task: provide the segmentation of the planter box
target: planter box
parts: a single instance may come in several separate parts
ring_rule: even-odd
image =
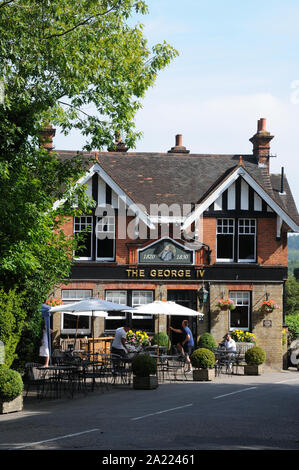
[[[196,381],[210,381],[214,380],[215,376],[215,369],[194,369],[193,372],[193,380]]]
[[[24,396],[20,395],[18,397],[13,400],[9,402],[1,402],[0,400],[0,414],[22,411],[23,407],[23,397]]]
[[[157,376],[140,377],[134,376],[133,379],[133,388],[136,389],[145,390],[156,389],[158,386],[158,380]]]
[[[262,375],[264,368],[263,369],[263,364],[259,365],[245,365],[244,368],[244,374],[247,375]]]

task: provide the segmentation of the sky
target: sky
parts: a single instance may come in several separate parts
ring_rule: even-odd
[[[298,0],[253,0],[240,2],[240,0],[212,0],[208,2],[200,0],[147,0],[150,14],[136,18],[144,25],[144,34],[150,46],[165,40],[179,51],[179,56],[167,68],[160,72],[154,87],[148,90],[141,109],[136,116],[136,128],[144,134],[132,151],[145,152],[166,152],[175,145],[175,134],[183,134],[183,145],[193,153],[247,154],[252,152],[252,144],[248,141],[257,131],[257,120],[262,117],[267,119],[267,128],[275,137],[271,143],[271,173],[280,173],[283,166],[299,210],[299,186],[298,182],[299,152],[299,4]],[[85,140],[79,133],[75,132],[65,138],[57,129],[55,141],[55,149],[81,150]]]

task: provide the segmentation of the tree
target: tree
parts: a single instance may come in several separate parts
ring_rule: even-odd
[[[299,313],[299,282],[294,276],[290,276],[286,283],[286,313],[290,315],[297,314]]]
[[[80,153],[72,161],[58,159],[54,152],[47,151],[41,144],[41,134],[46,124],[50,122],[61,127],[66,133],[75,128],[80,130],[89,139],[85,149],[101,149],[105,147],[113,148],[116,133],[121,133],[128,146],[133,147],[136,140],[141,134],[134,129],[134,117],[148,88],[154,84],[158,71],[163,69],[178,53],[165,42],[149,48],[142,32],[142,25],[133,23],[133,15],[147,13],[146,4],[141,0],[0,0],[0,81],[1,85],[0,112],[0,286],[7,292],[14,287],[20,293],[26,293],[27,324],[30,329],[30,319],[36,319],[37,310],[54,286],[69,275],[75,241],[66,237],[62,228],[65,213],[70,216],[90,211],[93,203],[84,195],[84,187],[76,187],[75,183],[85,171]],[[52,205],[58,200],[66,200],[64,204],[57,208]],[[94,114],[86,113],[86,106],[91,107],[95,110]]]

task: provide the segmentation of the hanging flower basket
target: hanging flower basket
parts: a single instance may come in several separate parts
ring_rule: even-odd
[[[216,306],[222,310],[234,310],[236,307],[234,302],[232,299],[226,298],[228,299],[219,299],[219,300],[216,305]]]
[[[50,299],[45,302],[46,305],[53,307],[58,306],[63,304],[62,299]]]
[[[274,311],[275,309],[279,309],[280,308],[278,304],[276,304],[274,300],[267,300],[263,302],[261,307],[261,311],[265,313],[270,313]]]

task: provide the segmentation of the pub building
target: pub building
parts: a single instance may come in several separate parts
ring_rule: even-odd
[[[176,135],[175,146],[165,153],[131,153],[120,138],[112,152],[83,152],[86,174],[78,183],[85,185],[87,194],[97,202],[93,213],[67,219],[63,229],[68,236],[84,236],[84,245],[76,252],[70,278],[53,291],[55,298],[61,298],[65,304],[93,296],[134,307],[157,300],[170,300],[204,313],[203,318],[189,317],[189,323],[196,340],[203,332],[211,332],[218,344],[227,332],[238,329],[254,333],[259,346],[265,349],[269,366],[281,369],[283,356],[282,335],[285,311],[285,284],[288,275],[287,256],[287,238],[289,232],[298,232],[299,217],[283,167],[280,174],[270,174],[270,141],[274,138],[266,129],[266,118],[258,119],[257,131],[250,140],[253,145],[253,154],[239,155],[193,154],[182,145],[182,135]],[[109,313],[108,318],[94,318],[94,336],[113,336],[116,328],[122,325],[127,316],[132,329],[142,329],[151,335],[158,330],[158,317],[131,313]],[[75,316],[57,313],[53,315],[54,342],[59,343],[60,338],[91,337],[91,317],[80,317],[78,324]],[[159,320],[160,331],[168,332],[168,326],[179,327],[183,318],[161,316]],[[221,310],[217,305],[220,298],[231,298],[237,307],[233,310]],[[264,301],[272,298],[279,307],[266,314],[261,307]],[[78,152],[55,150],[60,159],[71,159]],[[52,140],[56,130],[50,126],[47,130],[49,151],[53,151]]]

